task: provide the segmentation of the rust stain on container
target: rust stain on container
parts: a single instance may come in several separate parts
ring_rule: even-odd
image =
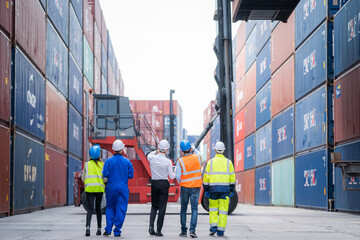
[[[236,59],[236,84],[238,84],[245,74],[245,59],[246,48],[244,47],[240,50],[239,54]],[[245,37],[245,32],[244,34],[244,39]]]
[[[1,141],[0,147],[1,155],[0,161],[1,165],[0,172],[0,213],[3,214],[8,214],[9,212],[9,205],[10,207],[9,201],[10,179],[10,129],[4,126],[0,125],[0,143]]]
[[[272,117],[287,107],[294,103],[294,58],[293,56],[282,66],[279,69],[272,77],[271,82],[271,107],[272,107],[271,111]]]
[[[68,118],[67,109],[67,102],[63,96],[55,89],[51,83],[47,82],[46,87],[46,141],[51,144],[63,150],[67,150],[67,116]]]
[[[280,22],[274,30],[271,35],[271,68],[272,74],[294,53],[295,49],[295,37],[294,14],[295,10],[290,16],[287,23]]]
[[[45,74],[46,62],[46,18],[45,13],[43,9],[38,0],[28,0],[26,1],[16,1],[15,8],[15,40],[27,54],[32,59],[43,74]]]
[[[255,97],[246,105],[245,110],[245,137],[246,137],[255,131],[256,127],[256,97]]]
[[[334,90],[334,134],[336,143],[352,140],[360,138],[360,84],[360,65],[358,65],[347,73],[335,81]]]
[[[0,71],[0,118],[4,120],[6,122],[10,122],[10,115],[11,95],[11,84],[10,80],[11,74],[11,45],[9,39],[3,35],[1,31],[0,32],[0,60],[1,64]]]
[[[44,176],[45,180],[44,183],[45,192],[44,201],[45,207],[51,207],[65,205],[66,203],[66,195],[67,173],[66,154],[58,151],[48,146],[45,149],[45,172]]]

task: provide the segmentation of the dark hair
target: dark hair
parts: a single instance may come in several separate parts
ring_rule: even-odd
[[[100,157],[96,159],[90,159],[93,160],[95,162],[98,167],[99,167],[98,162],[102,161],[100,159]]]

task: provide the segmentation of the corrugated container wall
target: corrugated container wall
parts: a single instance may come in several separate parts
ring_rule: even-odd
[[[235,143],[234,150],[235,153],[234,158],[234,166],[235,172],[239,172],[244,170],[244,141],[241,141],[236,144]]]
[[[245,67],[246,73],[255,61],[258,54],[257,43],[256,45],[257,39],[257,33],[258,29],[255,27],[252,31],[249,37],[246,42],[245,46],[246,50],[246,54]]]
[[[69,48],[75,59],[81,70],[82,69],[83,43],[82,37],[83,39],[83,37],[81,24],[79,22],[75,14],[75,12],[72,6],[70,8],[70,21],[69,42]]]
[[[67,175],[67,171],[66,154],[65,154],[54,149],[46,146],[45,151],[45,163],[44,186],[44,206],[49,207],[65,205],[66,203],[66,191]]]
[[[91,13],[93,14],[95,22],[97,23],[100,28],[101,28],[101,9],[99,0],[88,0],[88,3],[91,9]]]
[[[270,81],[257,93],[256,98],[256,119],[255,121],[257,130],[259,128],[268,122],[271,118],[271,81]]]
[[[244,172],[237,172],[239,173],[235,173],[236,180],[235,187],[236,192],[238,195],[238,202],[240,203],[244,203]]]
[[[234,136],[235,142],[233,143],[236,143],[244,139],[245,131],[245,110],[243,110],[235,116],[235,120],[234,131],[235,131]]]
[[[0,159],[0,163],[2,167],[0,169],[0,176],[1,174],[0,183],[0,215],[9,215],[9,209],[10,203],[9,205],[10,193],[9,194],[10,186],[10,129],[1,125],[0,126],[0,150],[2,154],[2,156]]]
[[[15,29],[16,43],[21,46],[21,47],[33,61],[43,74],[45,74],[46,64],[46,18],[45,13],[38,0],[29,0],[25,1],[17,1],[15,5]]]
[[[86,38],[84,36],[83,41],[83,48],[84,46],[83,55],[83,72],[87,80],[91,87],[92,88],[93,88],[94,70],[94,56],[91,49],[89,44]]]
[[[243,188],[244,194],[243,192],[244,203],[247,203],[254,204],[255,200],[255,169],[253,169],[244,172],[244,181],[242,186]]]
[[[15,133],[14,138],[14,151],[13,155],[14,163],[14,173],[13,180],[14,190],[13,203],[15,212],[20,211],[28,211],[32,209],[42,207],[44,202],[44,147],[41,143],[34,141],[23,135]]]
[[[101,34],[99,29],[96,23],[94,26],[94,54],[97,64],[100,66],[102,62],[101,61],[102,53]]]
[[[243,47],[240,52],[236,59],[236,63],[235,64],[236,68],[235,70],[236,74],[234,79],[235,79],[236,84],[238,84],[245,74],[245,61],[246,57],[245,53],[246,51],[246,47]]]
[[[77,18],[80,23],[81,27],[83,24],[83,1],[85,0],[70,0],[71,3],[75,11]]]
[[[272,144],[271,134],[272,122],[270,122],[263,127],[257,130],[256,133],[256,166],[259,166],[268,162],[271,162],[271,142]]]
[[[254,97],[247,105],[245,108],[245,124],[244,137],[246,137],[252,133],[256,130],[256,97]]]
[[[255,204],[262,205],[270,205],[271,203],[271,166],[269,163],[268,165],[258,168],[256,168],[255,173]]]
[[[69,1],[67,0],[58,0],[56,1],[46,1],[48,2],[47,7],[47,13],[51,21],[59,33],[62,39],[65,43],[67,46],[68,44],[68,37],[69,29],[68,25],[69,7]]]
[[[0,4],[0,28],[4,30],[5,30],[7,36],[11,36],[12,35],[13,13],[13,2],[5,1]]]
[[[83,80],[81,71],[76,64],[72,56],[70,56],[69,59],[69,102],[81,113],[82,113],[83,105],[82,98],[83,84]]]
[[[15,98],[14,123],[16,127],[19,127],[41,139],[44,139],[45,106],[45,80],[17,47],[15,53],[15,93],[14,100]]]
[[[104,77],[104,79],[107,83],[108,76],[107,75],[108,72],[107,67],[108,66],[107,61],[107,57],[108,59],[107,55],[106,50],[104,46],[104,43],[102,44],[102,48],[101,52],[102,50],[101,56],[102,54],[101,61],[101,71]]]
[[[0,71],[0,118],[6,122],[10,122],[10,116],[11,112],[10,106],[11,108],[11,77],[11,44],[8,38],[0,32],[0,60],[1,64]]]
[[[68,162],[67,167],[68,165],[67,178],[67,204],[70,205],[74,204],[74,178],[75,172],[78,172],[82,170],[82,164],[81,160],[78,159],[71,156],[68,156]]]
[[[107,33],[107,29],[105,20],[103,12],[102,11],[101,22],[101,34],[102,42],[104,45],[105,53],[107,53],[107,38],[108,40]]]
[[[83,129],[82,122],[82,118],[80,114],[70,105],[69,104],[68,117],[69,121],[68,122],[69,126],[68,127],[68,151],[73,154],[79,157],[80,159],[82,156],[82,127]]]
[[[86,38],[91,49],[91,51],[94,51],[94,26],[93,15],[92,15],[90,7],[87,0],[84,0],[83,3],[83,25],[84,35]],[[84,63],[85,65],[85,62]]]
[[[256,146],[255,141],[255,133],[245,138],[244,149],[244,169],[247,170],[255,167],[255,155],[256,151],[255,146]]]
[[[239,55],[240,52],[244,46],[246,41],[245,35],[246,33],[246,22],[242,21],[237,31],[236,44],[236,56]]]
[[[271,40],[269,39],[268,41],[257,57],[256,64],[256,92],[258,92],[271,77]]]
[[[256,94],[256,63],[254,63],[248,71],[245,76],[245,87],[244,92],[245,90],[244,101],[246,105]]]
[[[256,44],[256,48],[258,52],[262,50],[265,44],[269,39],[271,35],[270,20],[259,20],[256,25],[257,31]]]
[[[97,61],[94,61],[94,90],[96,94],[100,94],[101,93],[101,89],[102,79],[101,70],[99,65]]]
[[[290,206],[294,206],[294,192],[295,194],[294,187],[295,182],[294,169],[294,158],[289,158],[284,160],[283,160],[272,163],[272,169],[271,173],[272,175],[271,179],[272,189],[272,205]]]
[[[235,113],[237,113],[242,109],[245,107],[246,103],[246,99],[245,94],[246,94],[245,87],[245,77],[243,77],[236,86],[235,95]]]

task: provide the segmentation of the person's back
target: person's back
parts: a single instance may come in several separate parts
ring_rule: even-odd
[[[107,178],[108,178],[107,185],[110,186],[114,186],[114,187],[118,186],[120,187],[125,184],[126,186],[128,183],[128,179],[132,179],[133,178],[133,174],[134,172],[130,170],[129,165],[131,164],[130,160],[120,154],[116,154],[106,160],[103,170],[103,176]]]

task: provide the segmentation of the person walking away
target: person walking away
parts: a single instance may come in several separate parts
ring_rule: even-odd
[[[226,158],[223,154],[225,150],[225,146],[224,143],[219,141],[215,144],[214,149],[216,154],[214,158],[207,163],[203,177],[203,185],[205,194],[209,199],[209,212],[210,232],[210,236],[214,236],[216,232],[218,236],[223,236],[224,234],[227,222],[227,217],[229,205],[229,198],[235,191],[235,176],[234,167],[232,161]]]
[[[97,218],[97,223],[98,229],[97,227],[96,235],[101,235],[101,225],[102,220],[101,205],[103,195],[105,188],[102,176],[103,163],[100,159],[101,150],[99,145],[95,145],[90,148],[89,152],[90,160],[85,165],[81,178],[84,183],[85,187],[85,191],[87,202],[87,206],[88,206],[87,210],[86,223],[86,231],[85,236],[90,236],[90,230],[91,220],[94,208],[94,200],[95,202],[95,206]]]
[[[190,237],[197,238],[196,231],[197,220],[198,214],[198,205],[200,190],[202,184],[201,167],[202,160],[199,152],[195,148],[193,149],[189,141],[184,140],[180,144],[180,148],[183,153],[183,157],[178,160],[176,166],[176,179],[180,182],[181,192],[180,190],[181,206],[180,218],[181,226],[181,233],[178,235],[182,237],[187,237],[186,216],[188,204],[190,198],[191,208]],[[191,151],[194,150],[194,154],[192,154]]]
[[[134,174],[133,166],[130,160],[123,156],[123,148],[125,147],[124,143],[120,140],[115,140],[113,143],[112,148],[115,152],[113,156],[105,161],[103,169],[103,177],[107,178],[107,184],[105,189],[106,195],[106,223],[105,232],[102,234],[106,236],[111,235],[111,233],[114,225],[114,237],[121,237],[121,229],[123,225],[126,215],[129,197],[128,179],[132,179]]]
[[[166,157],[165,155],[170,146],[167,140],[161,140],[158,145],[158,150],[150,152],[147,157],[150,164],[151,172],[151,208],[149,228],[149,235],[163,236],[161,231],[163,226],[164,219],[167,205],[169,188],[170,184],[169,183],[168,178],[173,179],[175,178],[175,174],[173,173],[172,164],[171,160]],[[156,233],[154,229],[154,224],[157,212],[158,212],[157,227]]]

